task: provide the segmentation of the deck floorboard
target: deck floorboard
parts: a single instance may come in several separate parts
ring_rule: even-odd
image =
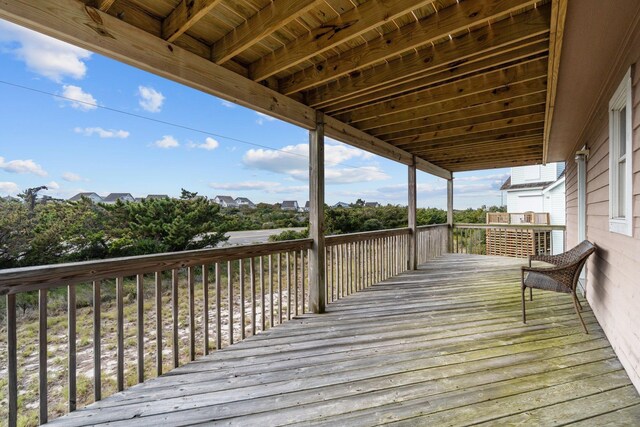
[[[259,426],[294,425],[444,425],[448,426],[529,424],[534,425],[598,425],[640,422],[640,398],[587,305],[583,314],[590,334],[584,334],[569,296],[542,291],[534,292],[534,302],[527,301],[528,325],[521,324],[519,280],[521,260],[489,256],[448,255],[329,305],[326,315],[302,315],[291,321],[53,421],[52,425],[189,425],[193,424]]]

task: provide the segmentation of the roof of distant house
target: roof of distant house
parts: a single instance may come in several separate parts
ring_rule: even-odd
[[[101,199],[103,198],[96,193],[94,192],[82,192],[80,193],[79,193],[70,198],[69,201],[78,201],[82,199],[82,197],[86,197],[88,198],[93,195]]]
[[[148,199],[168,199],[169,197],[168,195],[164,194],[150,194],[145,198]]]
[[[130,198],[133,199],[133,196],[129,193],[111,193],[102,199],[105,202],[114,202],[120,199],[126,198]]]
[[[305,206],[303,207],[307,208],[310,208],[310,201],[306,201]]]
[[[380,205],[378,202],[365,202],[365,206],[368,207],[376,207]]]
[[[297,201],[286,201],[286,200],[282,202],[281,207],[296,207],[298,206]]]
[[[238,202],[250,203],[252,204],[253,202],[249,199],[245,197],[238,197],[234,200]]]
[[[235,203],[235,199],[233,197],[229,196],[227,196],[217,195],[215,198],[226,203],[230,203],[233,204]]]

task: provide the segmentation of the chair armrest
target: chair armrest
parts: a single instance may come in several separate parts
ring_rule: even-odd
[[[547,263],[556,265],[557,263],[558,256],[554,255],[529,255],[529,266],[532,260],[533,261],[542,261]]]
[[[525,273],[533,272],[537,273],[542,274],[571,289],[573,288],[573,285],[571,279],[576,268],[572,266],[568,266],[540,267],[530,267],[522,266],[521,269],[522,282],[525,283]]]

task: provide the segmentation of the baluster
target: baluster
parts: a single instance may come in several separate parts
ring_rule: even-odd
[[[95,281],[92,283],[93,287],[93,340],[94,374],[94,399],[96,402],[101,400],[101,281]]]
[[[156,370],[157,376],[162,375],[163,369],[163,357],[162,353],[163,347],[163,340],[162,305],[162,272],[155,272],[155,300],[156,322]]]
[[[264,273],[263,256],[259,256],[259,268],[260,272],[259,279],[260,287],[261,309],[261,331],[264,331],[266,328],[266,323],[265,292]]]
[[[302,308],[302,314],[305,314],[306,310],[305,309],[305,303],[306,299],[305,294],[305,262],[304,250],[301,250],[300,253],[301,262],[300,260],[301,268],[301,281],[302,305],[301,310]]]
[[[39,421],[41,425],[47,423],[48,417],[48,411],[47,407],[48,403],[47,372],[47,296],[47,289],[40,289],[39,292],[39,374]]]
[[[195,333],[195,266],[190,266],[187,271],[188,273],[188,307],[189,329],[189,355],[190,361],[194,361],[196,352],[195,347],[195,340],[196,342]]]
[[[291,295],[292,288],[291,284],[290,259],[290,252],[286,252],[286,274],[287,296],[287,319],[290,320],[291,318],[291,304],[292,300]]]
[[[173,367],[176,368],[179,366],[179,348],[178,325],[178,308],[179,304],[178,300],[179,272],[177,269],[173,269],[172,272],[172,329],[173,333],[172,340],[172,345]]]
[[[274,309],[273,304],[274,306],[273,289],[273,270],[272,266],[273,256],[274,255],[270,254],[268,260],[269,288],[269,295],[270,317],[270,328],[274,327]]]
[[[337,245],[336,248],[337,261],[336,265],[337,269],[338,287],[336,292],[337,296],[336,299],[339,299],[343,297],[343,287],[342,256],[342,245]]]
[[[234,303],[233,300],[233,291],[232,268],[232,264],[229,260],[227,263],[228,287],[228,305],[229,321],[228,325],[229,341],[229,345],[232,345],[234,340],[233,331],[234,333],[233,310]]]
[[[293,252],[293,259],[294,263],[293,267],[294,275],[294,290],[295,290],[294,294],[295,316],[299,316],[299,297],[298,293],[299,289],[298,263],[298,257],[296,252]],[[325,272],[325,288],[326,286],[326,277],[327,277]],[[326,268],[326,262],[325,265]]]
[[[117,391],[122,391],[124,388],[124,329],[123,294],[123,277],[118,277],[116,280],[116,290],[117,312]]]
[[[282,305],[282,274],[281,270],[282,260],[282,254],[278,252],[277,261],[277,266],[278,288],[278,306],[279,324],[282,324],[283,320]]]
[[[245,317],[245,290],[244,263],[243,259],[239,259],[238,263],[239,269],[239,275],[240,297],[240,320],[241,336],[241,340],[244,340],[246,336],[246,332],[245,330],[246,326]]]
[[[251,304],[252,318],[251,331],[252,335],[256,335],[256,323],[257,319],[256,312],[256,292],[255,269],[255,261],[253,257],[250,260],[250,275],[251,297]]]
[[[209,294],[208,281],[209,265],[202,265],[202,275],[203,297],[203,318],[204,340],[204,355],[209,355]]]
[[[70,284],[68,287],[67,303],[68,301],[68,337],[69,341],[68,350],[68,369],[69,373],[68,380],[68,388],[69,396],[68,407],[70,413],[76,410],[77,396],[77,370],[76,357],[77,356],[76,347],[76,289],[74,284]]]
[[[17,382],[17,338],[16,305],[16,294],[9,294],[6,296],[7,318],[7,358],[8,380],[8,427],[17,427],[17,403],[18,399]]]
[[[221,315],[221,272],[220,263],[216,261],[215,266],[215,284],[216,314],[215,312],[216,320],[216,349],[219,350],[222,348],[222,338]]]
[[[144,300],[143,285],[144,277],[141,273],[136,276],[136,292],[137,314],[137,365],[138,383],[144,382]]]
[[[327,282],[328,289],[327,302],[333,302],[333,291],[334,287],[333,280],[334,275],[333,270],[333,247],[327,245],[327,254],[326,261],[328,266],[326,278]],[[304,274],[303,276],[303,285],[304,283]]]
[[[352,248],[350,243],[345,243],[345,256],[346,266],[347,284],[346,293],[348,297],[352,292],[352,252],[351,250]]]

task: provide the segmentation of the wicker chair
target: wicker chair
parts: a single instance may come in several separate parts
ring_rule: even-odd
[[[526,323],[525,300],[525,292],[526,288],[530,288],[530,298],[532,301],[532,288],[572,294],[575,309],[586,333],[589,334],[580,312],[582,308],[576,293],[576,288],[580,272],[585,264],[588,257],[596,250],[596,246],[589,241],[585,240],[575,247],[568,251],[558,255],[529,255],[529,267],[523,266],[521,270],[523,323]],[[554,267],[531,267],[531,260],[542,261],[554,265]]]

